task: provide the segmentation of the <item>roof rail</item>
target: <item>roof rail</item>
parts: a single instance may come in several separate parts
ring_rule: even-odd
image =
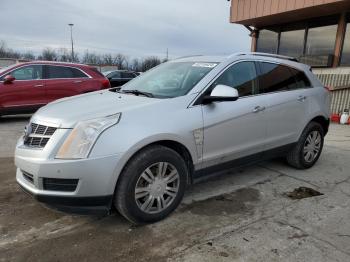
[[[298,59],[293,57],[280,55],[274,54],[265,53],[257,52],[239,52],[241,53],[237,53],[230,55],[233,56],[238,56],[249,55],[253,55],[267,57],[282,59],[288,60],[290,61],[299,62]]]
[[[193,57],[199,57],[204,55],[198,54],[196,55],[190,55],[179,57],[178,57],[172,60],[176,60],[183,59]]]

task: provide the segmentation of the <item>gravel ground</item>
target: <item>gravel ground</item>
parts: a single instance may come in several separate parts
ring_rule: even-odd
[[[184,201],[174,214],[159,223],[138,227],[132,226],[117,213],[105,217],[79,216],[62,213],[49,209],[35,201],[20,190],[15,181],[15,168],[13,164],[13,153],[15,142],[29,118],[26,117],[0,119],[0,261],[202,261],[350,261],[350,126],[332,125],[326,140],[324,151],[317,165],[311,169],[304,171],[295,170],[285,165],[283,161],[275,160],[263,163],[234,172],[227,170],[226,174],[188,189]],[[323,195],[294,200],[285,195],[298,187],[308,187],[321,193]]]

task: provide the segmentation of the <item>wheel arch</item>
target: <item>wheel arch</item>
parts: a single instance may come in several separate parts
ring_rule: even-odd
[[[328,132],[330,123],[330,119],[325,117],[321,115],[317,116],[310,120],[309,123],[311,122],[315,122],[320,124],[322,127],[324,131],[324,135],[326,135]]]
[[[120,176],[127,165],[132,160],[134,156],[143,150],[149,147],[156,145],[160,145],[171,149],[178,153],[184,160],[188,168],[188,171],[187,184],[192,184],[193,180],[194,164],[193,157],[190,150],[182,143],[178,141],[170,139],[163,139],[161,140],[153,141],[138,147],[130,153],[128,155],[124,160],[122,165],[120,168],[116,178],[115,184],[115,188],[117,187],[119,180]]]

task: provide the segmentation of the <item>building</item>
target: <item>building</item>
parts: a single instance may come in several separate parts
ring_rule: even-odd
[[[350,0],[231,0],[231,13],[230,22],[244,25],[250,32],[252,38],[251,51],[272,53],[296,57],[302,62],[311,65],[314,71],[325,84],[331,86],[334,91],[333,94],[332,111],[337,112],[350,107]]]
[[[6,58],[0,58],[0,68],[6,67],[17,63],[26,62],[30,61],[31,60],[22,59]]]

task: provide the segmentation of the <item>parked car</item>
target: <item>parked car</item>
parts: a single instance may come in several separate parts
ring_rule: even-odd
[[[103,73],[108,79],[109,80],[112,87],[120,87],[122,86],[134,78],[138,76],[137,72],[120,70],[116,70],[114,71],[108,71]]]
[[[298,63],[291,58],[255,53],[242,53],[224,57],[190,57],[167,62],[147,72],[123,86],[120,91],[113,89],[88,94],[54,102],[42,108],[32,117],[23,137],[19,139],[15,153],[15,161],[17,168],[17,181],[21,187],[40,201],[64,210],[103,210],[107,212],[114,206],[124,217],[136,224],[154,222],[162,219],[169,215],[181,202],[186,186],[213,175],[218,170],[250,164],[273,157],[285,157],[288,163],[295,168],[304,169],[312,167],[320,157],[324,139],[329,127],[329,92],[313,74],[308,66]]]
[[[109,81],[96,69],[90,66],[79,64],[51,62],[41,62],[40,61],[17,64],[0,70],[0,115],[23,113],[30,113],[35,111],[42,106],[50,102],[60,98],[81,94],[108,88],[110,87]]]

